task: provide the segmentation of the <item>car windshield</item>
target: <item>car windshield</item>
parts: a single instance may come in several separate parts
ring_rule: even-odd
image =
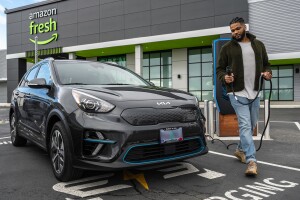
[[[145,86],[149,85],[146,80],[144,80],[129,70],[128,69],[116,66],[112,66],[107,64],[94,62],[77,61],[71,62],[73,61],[55,61],[54,64],[56,73],[58,77],[60,84],[67,85],[138,85]]]

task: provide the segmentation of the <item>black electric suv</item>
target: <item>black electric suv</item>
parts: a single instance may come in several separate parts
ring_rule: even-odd
[[[204,118],[199,108],[197,99],[192,95],[183,91],[155,86],[128,69],[109,63],[73,60],[56,60],[49,58],[41,61],[28,70],[12,94],[10,112],[11,141],[14,146],[25,146],[28,140],[46,150],[49,154],[54,174],[59,181],[67,181],[81,177],[82,169],[91,170],[106,170],[126,168],[185,159],[204,154],[208,152],[204,135]]]

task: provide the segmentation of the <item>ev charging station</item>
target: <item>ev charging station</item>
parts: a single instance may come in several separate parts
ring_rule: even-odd
[[[238,120],[234,110],[228,98],[228,101],[224,95],[225,93],[226,95],[226,91],[222,85],[221,81],[217,79],[216,70],[219,53],[223,45],[225,45],[228,41],[232,40],[228,38],[219,38],[221,39],[214,40],[213,43],[213,65],[214,73],[213,71],[214,87],[214,98],[216,106],[216,122],[215,127],[217,136],[223,137],[230,136],[239,136],[239,133]],[[253,134],[255,137],[257,134],[257,126]]]

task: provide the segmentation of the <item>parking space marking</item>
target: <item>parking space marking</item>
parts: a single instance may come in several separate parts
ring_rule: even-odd
[[[205,172],[197,175],[208,179],[214,179],[219,178],[227,175],[222,173],[221,173],[210,170],[204,168],[204,170],[207,172]]]
[[[9,120],[7,119],[5,120],[0,120],[0,124],[8,124],[9,122]]]
[[[258,163],[271,166],[285,169],[297,171],[300,171],[300,169],[298,168],[291,167],[287,166],[279,165],[280,164],[275,164],[267,162],[261,161],[257,161],[257,163]],[[209,153],[222,156],[226,157],[235,158],[236,160],[236,157],[231,155],[221,153],[212,151],[209,151]]]
[[[11,144],[13,143],[10,141],[2,141],[1,143],[0,141],[0,145],[4,145]]]
[[[300,131],[300,124],[298,122],[294,122],[297,127],[298,127],[299,131]]]
[[[4,137],[0,138],[0,140],[3,139],[12,138],[10,137]]]
[[[100,176],[95,176],[68,182],[61,182],[54,185],[53,188],[55,191],[64,193],[83,198],[102,194],[123,189],[131,188],[131,185],[123,184],[112,185],[105,187],[104,186],[108,184],[109,180],[106,178],[110,178],[114,176],[114,173],[107,173],[109,174],[104,174]],[[163,176],[164,179],[167,179],[189,174],[199,172],[197,168],[191,164],[186,162],[178,162],[174,163],[168,163],[154,166],[150,166],[144,167],[138,169],[139,171],[144,170],[148,171],[148,170],[152,172],[154,170],[160,172],[167,172]],[[221,173],[206,169],[204,169],[205,172],[196,175],[209,179],[213,179],[225,176],[227,175]],[[137,174],[133,174],[128,171],[122,175],[124,175],[124,180],[137,179],[141,173]],[[147,184],[143,173],[142,175],[143,180],[142,182],[138,181],[142,184],[145,183]],[[101,197],[95,197],[95,199],[87,199],[90,200],[101,200]],[[148,184],[145,189],[149,190]],[[71,200],[73,199],[67,198],[65,200]]]
[[[58,183],[53,186],[53,188],[55,191],[64,193],[83,198],[96,195],[110,192],[118,190],[132,187],[131,185],[121,184],[111,186],[103,187],[98,187],[100,186],[104,186],[108,183],[108,179],[104,179],[114,176],[114,173],[107,173],[109,174],[104,174],[100,176],[91,177],[77,180],[69,182],[64,182]]]
[[[166,174],[162,177],[164,177],[164,179],[173,178],[175,177],[184,175],[194,173],[199,171],[198,169],[191,164],[190,163],[182,162],[178,162],[174,163],[170,163],[153,166],[140,168],[140,170],[152,170],[159,169],[156,171],[165,172],[177,171],[172,173]],[[164,169],[160,169],[161,168],[165,168]],[[178,171],[178,170],[180,170],[182,171]]]
[[[300,126],[299,122],[285,121],[270,121],[270,123],[291,123],[296,125],[296,126],[299,130],[300,132]],[[259,123],[264,123],[264,121],[259,121]]]
[[[278,183],[273,182],[275,178],[267,178],[263,180],[263,183],[257,182],[255,182],[251,185],[246,185],[237,189],[226,191],[223,196],[214,196],[204,199],[207,200],[211,200],[215,199],[222,200],[230,200],[228,199],[235,200],[243,200],[234,196],[233,197],[233,193],[238,193],[242,192],[243,193],[238,195],[244,197],[250,197],[254,200],[262,200],[264,196],[265,197],[269,197],[271,195],[275,195],[279,192],[284,192],[286,189],[295,187],[299,185],[300,184],[284,180],[277,182]],[[249,193],[244,193],[244,191],[248,192]],[[243,191],[238,191],[241,190]]]

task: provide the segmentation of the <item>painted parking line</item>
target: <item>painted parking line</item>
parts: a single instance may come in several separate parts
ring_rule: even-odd
[[[1,140],[0,145],[4,145],[11,144],[13,143],[10,141],[2,141]]]
[[[218,196],[212,196],[208,198],[204,199],[205,200],[243,200],[240,198],[234,197],[238,194],[236,193],[242,193],[238,195],[240,196],[247,197],[251,197],[251,199],[256,200],[263,200],[265,196],[267,198],[273,195],[273,197],[278,194],[277,193],[281,192],[285,192],[286,189],[293,188],[299,185],[299,183],[292,182],[284,180],[279,181],[274,179],[275,178],[265,178],[262,183],[260,182],[254,182],[253,184],[249,185],[248,184],[238,188],[229,190],[224,193],[224,195]],[[276,198],[271,198],[274,199]]]
[[[285,121],[270,121],[270,123],[284,123],[291,124],[295,124],[299,131],[300,131],[300,126],[299,122]],[[259,121],[259,123],[264,123],[264,121]]]
[[[300,169],[298,168],[291,167],[277,164],[267,162],[261,161],[257,161],[257,163],[258,163],[271,166],[285,169],[296,171],[300,171]],[[220,153],[219,152],[209,151],[209,153],[222,156],[227,157],[228,157],[236,159],[236,157],[231,155]]]
[[[131,185],[124,184],[120,184],[114,185],[112,186],[108,185],[108,179],[106,179],[115,175],[112,173],[107,173],[109,174],[104,174],[100,176],[90,177],[69,182],[62,182],[54,185],[53,188],[55,191],[64,193],[83,198],[101,194],[132,187]]]
[[[294,122],[297,127],[298,127],[298,128],[300,132],[300,126],[299,122]]]
[[[8,137],[4,137],[0,138],[0,140],[4,139],[11,138],[10,136]]]
[[[8,124],[9,122],[9,120],[7,119],[3,120],[0,120],[0,124]]]
[[[170,163],[152,166],[140,168],[139,170],[156,170],[160,172],[171,172],[164,175],[163,174],[163,178],[166,179],[172,178],[185,175],[194,173],[199,172],[199,168],[198,170],[196,167],[189,163],[185,162],[177,162],[175,163]],[[218,178],[227,175],[217,172],[207,169],[204,168],[205,173],[196,174],[199,176],[204,177],[202,178],[213,179]]]
[[[69,182],[63,182],[55,184],[53,188],[55,191],[64,193],[83,198],[91,197],[97,195],[101,195],[106,193],[123,189],[132,188],[132,185],[126,184],[126,183],[114,185],[109,185],[109,178],[113,178],[114,173],[103,174],[103,175],[85,178]],[[193,165],[189,163],[185,162],[177,162],[175,163],[168,163],[154,166],[150,166],[144,167],[137,169],[140,171],[151,171],[156,170],[155,171],[163,173],[163,178],[168,179],[176,177],[195,173],[194,174],[199,176],[200,177],[208,179],[214,179],[222,177],[227,175],[207,169],[204,169],[203,173],[199,173],[199,170]],[[93,199],[87,199],[90,200],[100,200],[103,198],[97,197]],[[138,175],[142,173],[137,174],[131,174],[132,177]],[[124,180],[132,180],[125,177],[124,175]],[[66,200],[72,200],[74,199],[66,198]],[[195,174],[197,172],[200,174]],[[126,173],[123,174],[126,175]]]

